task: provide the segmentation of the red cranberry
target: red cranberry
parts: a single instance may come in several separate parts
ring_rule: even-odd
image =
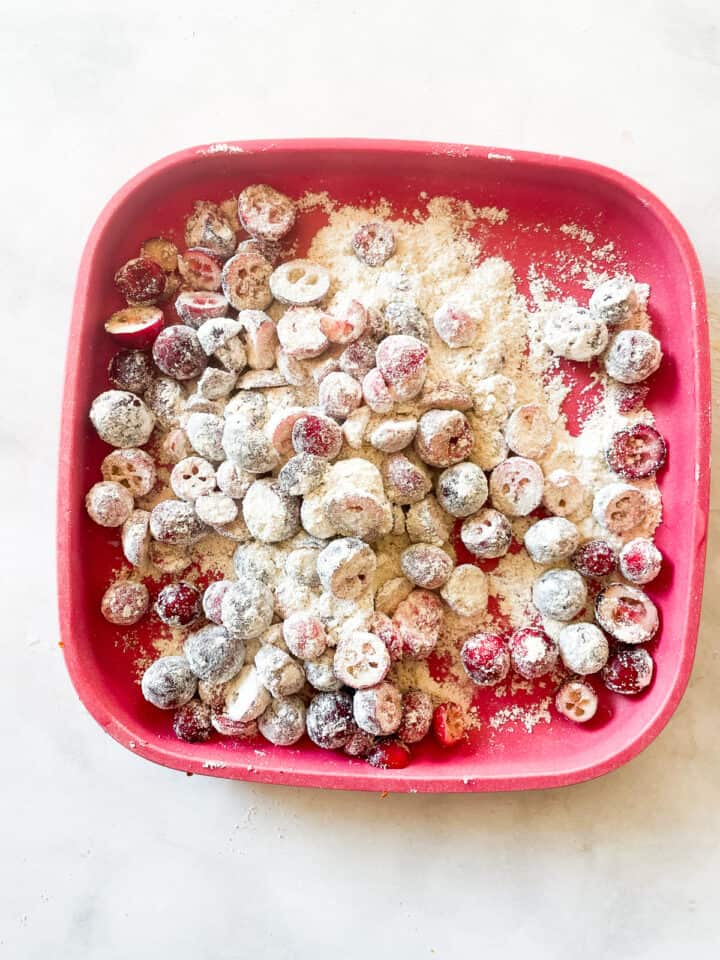
[[[155,610],[162,621],[170,626],[179,626],[186,627],[196,622],[202,614],[201,594],[193,585],[186,582],[176,582],[163,587],[158,595],[155,605]]]
[[[587,577],[603,577],[608,575],[615,569],[617,562],[617,555],[608,542],[604,540],[597,539],[588,541],[580,546],[570,560],[579,573]]]
[[[426,692],[419,690],[410,690],[402,696],[402,719],[396,734],[401,741],[411,744],[419,742],[425,738],[429,732],[432,723],[433,713],[432,699]]]
[[[354,731],[353,714],[353,698],[347,691],[342,690],[335,692],[322,692],[313,697],[307,711],[306,720],[308,737],[318,746],[324,749],[338,749],[343,747]]]
[[[405,653],[402,638],[398,629],[389,616],[380,612],[375,612],[368,628],[369,632],[381,639],[385,644],[392,661],[397,661],[402,659]]]
[[[220,625],[222,622],[222,601],[227,591],[233,586],[233,582],[228,580],[220,580],[212,582],[208,585],[203,595],[202,603],[204,612],[207,619],[216,624]]]
[[[115,275],[114,281],[116,286],[129,305],[150,305],[156,303],[165,291],[166,276],[161,266],[151,259],[141,257],[129,261],[120,268]]]
[[[647,651],[641,647],[619,648],[609,659],[601,674],[605,686],[613,692],[628,695],[639,693],[651,683],[654,667],[653,659]]]
[[[327,459],[334,459],[340,452],[343,440],[342,430],[334,420],[322,415],[309,414],[298,419],[293,426],[292,435],[292,442],[296,453],[307,453]]]
[[[154,366],[149,354],[139,350],[120,350],[112,358],[108,367],[108,376],[112,383],[121,389],[136,393],[143,393],[153,379],[154,371]]]
[[[407,767],[411,757],[409,749],[400,741],[393,739],[378,742],[369,752],[366,757],[368,763],[375,767],[385,769],[401,769]]]
[[[496,635],[483,633],[477,633],[468,638],[461,649],[461,659],[465,670],[472,681],[479,686],[493,686],[505,679],[510,669],[510,657],[507,647],[502,638]]]
[[[462,740],[465,734],[465,724],[461,708],[454,702],[445,702],[438,705],[433,712],[432,724],[434,736],[440,745],[446,748],[454,746]]]
[[[178,266],[181,274],[188,285],[194,290],[210,291],[215,292],[219,291],[222,280],[222,259],[210,250],[196,247],[187,250],[179,259]]]
[[[654,475],[664,463],[666,456],[666,446],[663,438],[655,428],[647,424],[637,423],[614,434],[606,451],[606,458],[609,466],[617,474],[625,479],[636,480]]]
[[[523,628],[514,632],[509,641],[510,656],[512,665],[516,672],[526,679],[536,679],[552,671],[557,664],[559,652],[557,643],[549,637],[540,628]]]
[[[194,698],[179,708],[175,713],[173,727],[175,734],[179,739],[189,742],[203,742],[208,740],[212,732],[211,715],[211,709],[210,705]]]
[[[174,325],[163,330],[157,337],[153,346],[153,357],[160,370],[168,376],[178,380],[186,380],[200,376],[207,364],[207,357],[194,330],[184,325]]]
[[[625,544],[620,553],[619,560],[620,571],[625,578],[633,583],[643,585],[653,580],[659,574],[662,564],[662,555],[651,539],[637,538]]]
[[[645,383],[639,383],[632,385],[618,385],[615,395],[618,410],[621,414],[626,415],[637,412],[642,408],[649,392],[649,384]]]

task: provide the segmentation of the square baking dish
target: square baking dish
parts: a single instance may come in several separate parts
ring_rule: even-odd
[[[647,746],[668,722],[686,687],[693,660],[701,602],[709,491],[710,385],[708,336],[703,284],[697,259],[684,229],[662,203],[643,187],[612,169],[563,157],[472,146],[400,141],[302,140],[217,143],[181,151],[141,171],[110,200],[92,229],[79,269],[68,348],[59,463],[58,538],[59,615],[66,663],[79,697],[103,729],[121,744],[147,759],[190,773],[302,786],[404,792],[467,792],[554,787],[593,778],[620,766]],[[648,401],[669,449],[668,464],[659,476],[665,516],[655,538],[666,559],[665,570],[649,591],[661,611],[662,629],[652,648],[657,668],[652,686],[638,698],[603,694],[603,709],[589,729],[557,719],[527,732],[520,723],[491,738],[485,724],[457,749],[444,752],[430,742],[419,745],[408,768],[397,771],[380,770],[337,753],[317,749],[305,738],[294,748],[277,748],[267,743],[215,739],[205,744],[188,744],[174,738],[169,714],[146,705],[136,683],[138,650],[119,643],[119,631],[100,616],[99,599],[122,559],[118,538],[91,523],[83,507],[85,491],[99,478],[99,463],[108,450],[91,429],[87,414],[93,396],[107,388],[106,365],[115,348],[103,329],[103,320],[121,304],[111,278],[148,236],[182,237],[182,222],[196,199],[223,199],[252,182],[267,182],[292,196],[326,190],[334,198],[351,204],[386,197],[397,213],[414,210],[421,192],[465,199],[475,205],[508,209],[508,220],[490,227],[482,237],[484,255],[504,255],[514,266],[520,291],[526,293],[530,266],[552,273],[559,244],[570,253],[577,242],[563,225],[575,224],[613,242],[616,252],[638,279],[651,284],[650,315],[666,356]],[[300,251],[323,220],[321,212],[303,214],[299,237]],[[559,282],[564,295],[587,295],[573,279]]]

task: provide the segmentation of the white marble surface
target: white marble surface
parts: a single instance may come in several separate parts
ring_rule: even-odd
[[[220,139],[337,134],[451,140],[566,153],[615,165],[657,191],[687,226],[701,257],[714,310],[720,295],[720,134],[720,11],[715,2],[456,2],[290,2],[61,3],[5,1],[0,39],[3,223],[0,235],[3,268],[2,491],[3,771],[0,798],[0,956],[16,959],[194,958],[457,957],[472,949],[485,956],[616,958],[714,958],[718,942],[717,886],[720,881],[720,668],[715,637],[720,620],[719,523],[713,512],[707,594],[698,659],[688,694],[667,730],[638,760],[600,781],[540,794],[453,797],[343,795],[192,778],[140,761],[105,737],[75,699],[60,656],[55,610],[53,485],[63,357],[74,275],[85,236],[98,210],[118,185],[149,162],[182,146]]]

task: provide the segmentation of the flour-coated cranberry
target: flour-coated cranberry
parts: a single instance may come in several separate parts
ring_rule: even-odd
[[[124,556],[132,566],[140,568],[149,562],[149,552],[150,540],[149,525],[150,513],[145,510],[133,510],[123,525],[121,533],[121,543]]]
[[[188,249],[179,257],[178,264],[179,271],[185,282],[192,290],[199,291],[219,292],[221,286],[222,278],[222,258],[212,250],[202,247],[194,247]]]
[[[108,376],[112,383],[120,389],[139,394],[143,393],[152,380],[154,373],[154,367],[150,356],[145,352],[138,350],[121,350],[112,357],[108,367]]]
[[[507,645],[499,635],[484,633],[476,633],[469,637],[464,643],[461,649],[461,661],[466,672],[474,684],[483,687],[491,687],[503,681],[508,675],[510,668],[510,656]]]
[[[524,544],[527,551],[532,560],[540,564],[554,564],[566,559],[574,553],[580,542],[580,533],[576,525],[563,517],[552,517],[539,520],[527,529],[524,538]]]
[[[598,700],[596,692],[589,683],[579,680],[571,680],[564,683],[558,691],[555,700],[555,706],[558,712],[570,720],[577,723],[583,723],[592,719],[597,712]]]
[[[176,710],[173,722],[173,730],[178,739],[188,742],[205,742],[210,738],[213,728],[211,722],[211,709],[209,705],[197,699],[193,699]]]
[[[387,740],[382,740],[371,747],[365,758],[370,765],[382,769],[401,769],[407,767],[410,762],[411,756],[408,747],[397,739],[392,738]]]
[[[371,547],[359,538],[344,537],[335,539],[320,551],[317,560],[317,572],[323,588],[334,596],[342,599],[353,600],[358,598],[370,588],[377,564],[376,557]]]
[[[245,495],[255,479],[255,475],[242,469],[238,464],[230,460],[225,460],[217,467],[216,478],[217,485],[221,492],[234,499],[241,500]]]
[[[659,573],[662,566],[662,555],[653,542],[646,538],[637,538],[625,544],[619,555],[619,566],[621,574],[628,580],[635,584],[643,585],[653,580]]]
[[[141,350],[150,347],[163,327],[165,322],[163,311],[155,306],[132,306],[113,313],[105,322],[104,327],[106,332],[117,342],[126,348]]]
[[[489,487],[491,501],[494,508],[511,517],[526,516],[539,506],[543,495],[543,474],[537,463],[526,458],[516,456],[508,458],[494,468],[490,476]]]
[[[180,656],[166,656],[159,659],[149,666],[143,675],[141,683],[142,693],[145,699],[153,705],[161,709],[176,709],[189,701],[194,697],[197,690],[197,680],[184,657]]]
[[[230,221],[224,215],[217,204],[207,201],[197,201],[194,205],[193,213],[187,218],[185,226],[185,242],[188,247],[201,247],[211,251],[224,261],[235,251],[236,239],[235,231]]]
[[[196,622],[202,615],[201,595],[197,589],[191,584],[183,581],[169,584],[161,589],[155,603],[155,610],[162,621],[170,626],[189,626]]]
[[[417,689],[412,689],[402,695],[402,716],[400,724],[396,732],[398,738],[407,745],[422,741],[429,733],[433,716],[433,706],[431,696],[424,691]]]
[[[116,273],[114,279],[115,285],[130,306],[153,305],[160,299],[165,289],[166,281],[165,271],[155,262],[147,258],[140,257],[131,260],[124,264]]]
[[[261,310],[243,310],[238,315],[238,321],[242,323],[245,336],[245,346],[247,357],[247,362],[250,368],[260,370],[270,369],[275,366],[275,356],[278,345],[277,329],[274,320]]]
[[[616,275],[602,282],[593,292],[589,301],[590,312],[609,326],[614,326],[629,320],[638,306],[638,298],[633,278],[628,276]]]
[[[203,593],[202,602],[203,611],[208,620],[215,624],[222,625],[222,601],[227,591],[232,585],[232,581],[226,580],[218,580],[209,584]]]
[[[463,523],[461,529],[461,540],[470,553],[481,559],[492,559],[504,556],[507,552],[512,540],[512,530],[508,519],[499,511],[488,508],[484,508],[476,514],[466,519]]]
[[[268,280],[273,297],[281,303],[299,307],[308,307],[319,303],[327,294],[330,284],[330,275],[328,270],[322,266],[307,259],[295,259],[282,264],[275,269]]]
[[[321,621],[317,617],[305,612],[293,614],[284,621],[282,629],[284,639],[290,653],[303,660],[314,660],[323,654],[327,646],[327,638]]]
[[[565,517],[578,511],[587,505],[588,497],[588,491],[579,479],[569,471],[562,469],[558,469],[553,471],[545,477],[542,498],[542,503],[549,512],[560,517]]]
[[[447,580],[453,568],[453,562],[449,555],[439,547],[424,543],[416,543],[402,552],[400,562],[403,573],[409,581],[419,587],[426,589],[436,589],[442,586]]]
[[[156,376],[145,391],[144,399],[147,406],[157,420],[158,424],[166,431],[180,426],[180,420],[185,408],[186,398],[183,386],[177,381],[167,376]]]
[[[167,375],[177,380],[185,380],[197,377],[202,373],[207,364],[207,358],[201,346],[196,333],[190,328],[184,325],[174,325],[163,330],[157,337],[153,346],[153,358],[161,371]]]
[[[450,348],[466,347],[472,344],[478,332],[478,321],[466,311],[450,304],[444,304],[436,312],[433,318],[433,324],[438,335]]]
[[[422,461],[434,467],[447,468],[467,459],[472,451],[474,440],[473,432],[465,415],[459,411],[439,410],[430,410],[420,418],[415,439],[415,450]]]
[[[648,651],[641,647],[620,648],[613,653],[602,672],[602,679],[606,687],[613,692],[625,695],[633,695],[642,692],[651,682],[654,670],[654,662]]]
[[[375,221],[362,225],[357,228],[352,237],[351,244],[356,257],[368,266],[375,267],[381,266],[393,255],[395,248],[395,237],[391,226],[387,223]]]
[[[340,356],[338,361],[341,371],[362,382],[364,378],[375,366],[375,356],[377,345],[369,336],[361,336],[347,346]]]
[[[317,358],[327,350],[329,342],[321,327],[322,312],[314,307],[290,307],[277,323],[277,333],[280,344],[285,353],[290,357],[299,360]]]
[[[104,527],[119,527],[129,518],[134,506],[133,497],[124,485],[112,481],[104,481],[93,485],[86,495],[85,503],[88,514],[93,521]]]
[[[586,577],[597,578],[606,576],[613,572],[617,564],[617,556],[615,551],[607,541],[599,539],[593,539],[582,544],[572,556],[571,561],[577,571]]]
[[[292,445],[297,454],[305,453],[331,460],[338,456],[342,447],[343,437],[341,429],[335,421],[323,415],[307,414],[298,419],[292,429]]]
[[[405,526],[408,537],[412,543],[424,543],[431,544],[436,547],[442,546],[449,539],[453,524],[453,520],[438,504],[434,496],[430,495],[422,500],[411,505],[405,516]]]
[[[288,539],[298,532],[300,525],[299,498],[290,496],[283,492],[276,480],[267,478],[254,481],[242,502],[243,517],[252,536],[264,543],[275,543]]]
[[[609,653],[609,647],[607,639],[601,630],[592,623],[575,623],[565,626],[560,630],[557,640],[562,661],[566,668],[576,674],[585,675],[596,673],[600,671],[607,661]]]
[[[611,341],[604,358],[605,368],[609,376],[622,383],[635,384],[646,379],[658,369],[662,360],[662,350],[659,342],[653,335],[641,330],[621,330]]]
[[[216,475],[212,464],[203,458],[195,456],[190,456],[177,463],[170,474],[170,485],[175,495],[181,500],[192,502],[201,496],[209,493],[215,489]]]
[[[304,496],[321,486],[327,474],[328,466],[328,461],[321,457],[306,453],[301,453],[290,458],[281,469],[278,475],[278,483],[282,491],[293,496]]]
[[[430,325],[425,315],[415,304],[399,300],[388,303],[384,311],[384,324],[387,335],[412,337],[427,343],[430,335]]]
[[[228,301],[221,293],[209,291],[182,291],[175,300],[175,309],[180,319],[186,324],[198,330],[207,320],[225,318],[228,310]]]
[[[305,732],[306,726],[306,705],[298,695],[273,699],[267,708],[258,719],[258,728],[261,735],[270,742],[278,746],[288,746],[298,742]]]
[[[226,591],[221,603],[222,623],[231,634],[245,640],[253,640],[270,627],[274,611],[274,599],[271,589],[265,584],[257,580],[239,581]]]
[[[643,491],[627,483],[611,483],[603,486],[595,492],[592,510],[593,516],[597,522],[611,533],[621,536],[640,524],[648,512],[648,501]]]
[[[512,668],[525,679],[535,679],[552,671],[556,666],[558,659],[558,644],[538,628],[523,628],[514,632],[510,638],[508,644]]]
[[[439,745],[445,748],[450,748],[461,742],[465,735],[465,722],[461,708],[454,702],[444,702],[435,707],[432,720],[433,733]]]
[[[440,380],[430,386],[426,383],[420,395],[416,401],[419,408],[423,412],[432,409],[468,411],[473,409],[473,399],[469,391],[462,387],[447,380]]]
[[[257,252],[247,251],[239,253],[227,260],[222,271],[222,290],[230,305],[238,310],[252,309],[265,310],[274,299],[268,283],[274,267]]]
[[[362,381],[362,393],[366,404],[374,413],[388,413],[393,409],[394,399],[386,382],[378,369],[373,367],[364,377]]]
[[[353,715],[355,722],[360,729],[375,736],[387,736],[395,732],[399,727],[402,717],[402,699],[400,691],[392,683],[382,682],[374,686],[356,691],[353,698]]]
[[[321,656],[313,660],[306,660],[303,664],[307,682],[315,689],[321,692],[331,692],[339,690],[342,686],[342,682],[336,675],[334,669],[334,648],[327,648]]]
[[[149,592],[143,583],[126,580],[115,581],[106,591],[101,602],[101,611],[105,619],[111,623],[124,626],[134,625],[144,616],[149,607]]]
[[[648,424],[637,423],[615,433],[612,437],[606,451],[606,458],[609,466],[614,472],[625,479],[634,480],[652,476],[660,469],[666,459],[666,446],[662,437],[656,429]]]
[[[432,653],[436,646],[439,638],[444,612],[442,601],[434,594],[425,590],[415,589],[396,607],[392,620],[399,633],[405,657],[412,659],[425,659]]]
[[[390,658],[386,647],[380,638],[366,631],[357,631],[340,638],[335,650],[334,667],[336,675],[347,685],[355,689],[362,689],[374,686],[384,679],[390,667]]]
[[[331,372],[321,381],[318,398],[320,405],[326,415],[335,418],[344,420],[354,410],[362,404],[363,394],[361,384],[344,372]]]
[[[237,675],[244,663],[246,651],[245,642],[240,638],[233,636],[221,625],[208,624],[190,633],[185,642],[183,651],[193,672],[199,679],[209,682],[219,683],[227,682]]]
[[[279,240],[291,230],[295,222],[296,214],[296,206],[290,198],[267,184],[254,184],[247,187],[240,192],[237,206],[239,219],[242,225],[251,235],[274,242]]]
[[[368,326],[368,311],[358,300],[352,300],[344,307],[332,314],[323,313],[320,322],[321,330],[331,343],[346,345],[355,341],[364,334]]]
[[[563,621],[570,621],[580,613],[584,607],[587,600],[587,588],[584,580],[576,570],[553,569],[548,571],[535,580],[532,590],[533,603],[542,616]]]
[[[306,723],[308,736],[315,744],[323,749],[341,749],[345,744],[353,732],[353,697],[346,691],[340,690],[333,692],[323,692],[315,695],[308,706]]]
[[[374,428],[370,434],[369,439],[372,446],[381,452],[391,454],[407,448],[416,434],[418,422],[413,418],[406,417],[404,418],[389,418],[383,421]]]
[[[142,399],[130,392],[117,390],[110,390],[102,393],[93,400],[90,410],[90,420],[101,439],[112,446],[120,448],[138,447],[144,445],[150,438],[155,422],[153,413]]]
[[[420,394],[427,372],[428,346],[417,337],[400,335],[387,336],[376,349],[376,366],[396,400],[409,400]]]
[[[638,412],[642,409],[650,389],[650,385],[646,382],[642,382],[634,385],[617,384],[612,394],[618,410],[623,415],[627,415]]]
[[[208,529],[197,517],[191,504],[179,500],[169,499],[160,502],[152,509],[150,519],[150,530],[154,539],[164,544],[183,545],[194,543],[208,533]]]
[[[223,446],[225,423],[222,417],[217,414],[209,412],[193,412],[187,419],[185,426],[186,433],[195,452],[200,456],[212,462],[220,462],[227,457]]]
[[[595,603],[595,615],[600,626],[615,639],[626,644],[636,644],[649,642],[657,632],[659,625],[659,617],[657,609],[648,596],[638,587],[620,583],[611,583],[598,594]]]
[[[522,457],[535,460],[541,458],[546,452],[551,444],[553,432],[552,425],[543,407],[537,404],[524,404],[513,411],[505,426],[505,436],[509,447],[512,452]]]
[[[386,647],[392,661],[398,661],[402,659],[405,653],[402,638],[398,629],[390,617],[386,614],[376,611],[373,615],[369,625],[369,631],[382,640]]]
[[[432,489],[432,479],[427,469],[422,465],[415,463],[402,454],[398,453],[388,457],[383,464],[383,472],[387,496],[392,502],[402,505],[407,505],[421,501]]]
[[[233,499],[217,490],[197,497],[194,503],[197,516],[204,522],[215,528],[222,528],[236,521],[238,517],[238,505]]]
[[[443,509],[454,517],[467,517],[478,512],[486,502],[488,494],[488,485],[484,472],[475,464],[468,462],[464,462],[455,465],[443,471],[437,479],[436,494],[438,502]]]

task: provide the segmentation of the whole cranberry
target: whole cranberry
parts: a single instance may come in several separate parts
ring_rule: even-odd
[[[201,593],[192,585],[183,581],[169,584],[161,589],[155,604],[155,610],[162,621],[168,625],[186,627],[196,622],[202,614]]]
[[[465,670],[472,681],[479,686],[493,686],[505,679],[510,669],[510,656],[507,645],[498,635],[483,633],[476,633],[466,640],[461,650],[461,659]]]
[[[185,325],[174,325],[164,329],[157,337],[153,345],[153,359],[163,373],[177,380],[186,380],[200,376],[207,365],[207,358],[196,332],[191,328]]]
[[[598,539],[588,541],[580,546],[570,560],[578,572],[587,577],[601,577],[609,575],[615,568],[617,563],[617,555],[609,543],[605,540]]]
[[[211,715],[211,709],[210,705],[194,698],[177,709],[174,716],[173,727],[175,734],[179,739],[189,742],[203,742],[208,740],[212,732]]]
[[[108,368],[108,374],[110,381],[120,389],[139,394],[143,393],[153,378],[155,372],[153,363],[148,353],[138,350],[120,350],[111,359]]]

